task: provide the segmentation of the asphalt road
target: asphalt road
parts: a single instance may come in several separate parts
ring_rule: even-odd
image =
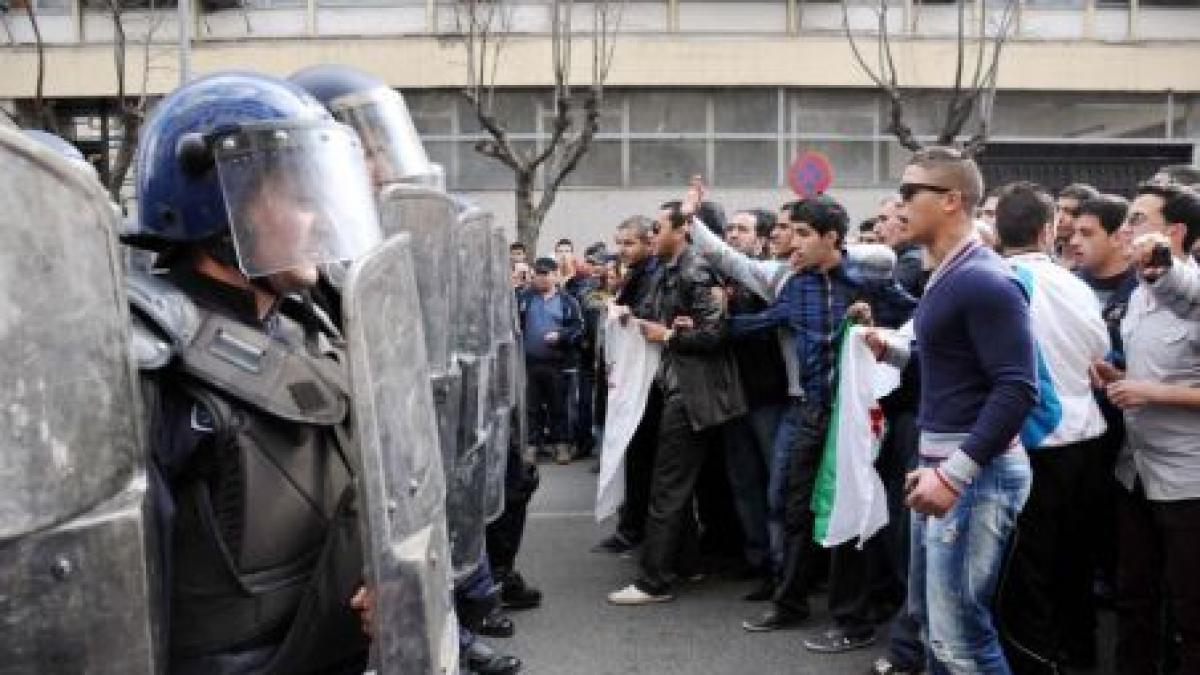
[[[811,604],[816,613],[808,626],[787,631],[751,634],[739,627],[742,620],[765,609],[765,604],[745,602],[739,598],[753,587],[753,582],[714,577],[681,587],[674,602],[644,607],[614,607],[605,602],[606,594],[629,583],[635,574],[635,561],[589,551],[593,544],[611,531],[611,525],[596,525],[592,516],[596,476],[588,471],[595,460],[584,460],[568,466],[541,465],[542,484],[534,499],[518,566],[528,581],[542,589],[546,596],[542,608],[512,614],[518,634],[509,640],[491,640],[493,644],[520,657],[525,663],[524,673],[564,675],[671,674],[708,675],[774,674],[866,674],[883,647],[830,656],[811,653],[802,646],[803,637],[827,627],[824,596],[813,597]]]

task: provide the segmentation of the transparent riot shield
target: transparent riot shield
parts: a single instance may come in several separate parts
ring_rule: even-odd
[[[490,431],[489,398],[490,295],[489,284],[490,214],[464,202],[457,200],[453,259],[456,277],[452,327],[452,356],[460,377],[458,427],[455,434],[456,450],[454,477],[448,501],[449,516],[453,524],[452,543],[456,575],[464,578],[477,568],[483,557]]]
[[[385,238],[404,231],[411,235],[412,255],[424,332],[438,433],[445,475],[451,477],[457,452],[457,438],[462,401],[460,372],[451,355],[454,326],[452,319],[457,298],[455,291],[457,283],[454,249],[457,206],[444,191],[432,187],[408,184],[392,184],[384,187],[379,197],[379,213]]]
[[[451,570],[446,515],[446,488],[425,349],[426,344],[408,233],[400,233],[355,262],[349,271],[344,296],[345,331],[348,347],[355,427],[361,465],[359,480],[369,582],[376,594],[376,631],[374,647],[379,673],[457,674],[458,649],[457,624],[451,606]]]
[[[488,479],[487,516],[490,523],[502,514],[504,506],[504,481],[509,452],[510,421],[512,406],[511,356],[509,352],[514,346],[514,328],[512,319],[513,293],[510,285],[507,238],[504,226],[493,223],[491,230],[491,243],[489,259],[491,345],[489,352],[491,357],[491,373],[489,391],[493,420],[492,428],[495,435],[491,444],[493,452],[490,457]]]
[[[457,280],[453,263],[453,231],[455,227],[455,207],[449,196],[443,192],[423,186],[397,184],[386,186],[380,195],[378,208],[385,239],[403,231],[411,235],[414,267],[430,373],[436,377],[449,372],[452,340],[451,310]]]
[[[146,438],[137,379],[131,357],[129,323],[114,213],[99,183],[13,129],[0,128],[0,351],[0,482],[0,673],[156,673],[163,667],[159,634],[160,583],[145,472]]]

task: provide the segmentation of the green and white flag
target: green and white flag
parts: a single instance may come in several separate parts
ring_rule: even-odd
[[[839,340],[837,378],[831,417],[811,503],[815,515],[814,540],[825,547],[832,547],[857,538],[860,547],[889,521],[884,487],[874,467],[885,431],[884,415],[877,401],[898,387],[900,372],[890,365],[878,363],[863,337],[864,329],[843,322],[834,343]]]

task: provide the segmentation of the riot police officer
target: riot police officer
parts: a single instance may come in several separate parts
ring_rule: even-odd
[[[165,576],[166,636],[172,673],[362,673],[368,644],[350,603],[362,580],[363,563],[353,485],[356,449],[347,432],[347,383],[339,331],[305,295],[318,279],[318,265],[352,259],[379,242],[380,235],[358,139],[299,88],[284,81],[257,74],[228,71],[191,82],[164,99],[147,123],[138,156],[138,223],[128,242],[160,253],[155,274],[130,276],[129,291],[150,426],[151,460]]]
[[[324,104],[336,118],[351,126],[360,138],[366,158],[372,187],[381,203],[382,227],[386,233],[408,232],[413,239],[428,356],[435,392],[452,370],[450,348],[452,340],[449,282],[441,276],[453,271],[447,264],[453,215],[442,182],[440,168],[430,162],[401,96],[375,76],[347,66],[323,65],[304,69],[289,78]],[[508,637],[515,631],[511,621],[500,613],[495,584],[483,553],[484,516],[473,499],[450,499],[450,537],[460,545],[453,547],[456,568],[455,605],[461,624],[462,662],[474,672],[497,675],[519,671],[520,659],[498,652],[475,637],[475,633]],[[448,477],[454,474],[456,462],[460,467],[458,474],[478,475],[461,469],[459,429],[443,429],[442,438]],[[440,396],[439,417],[452,428],[459,425],[457,409]],[[448,481],[447,489],[457,493],[477,491],[481,486]]]

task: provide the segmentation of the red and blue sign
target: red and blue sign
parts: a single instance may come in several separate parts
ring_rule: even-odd
[[[789,167],[787,176],[789,185],[796,194],[802,198],[810,198],[823,193],[829,188],[833,181],[834,174],[832,165],[826,154],[816,151],[807,151],[798,155]]]

